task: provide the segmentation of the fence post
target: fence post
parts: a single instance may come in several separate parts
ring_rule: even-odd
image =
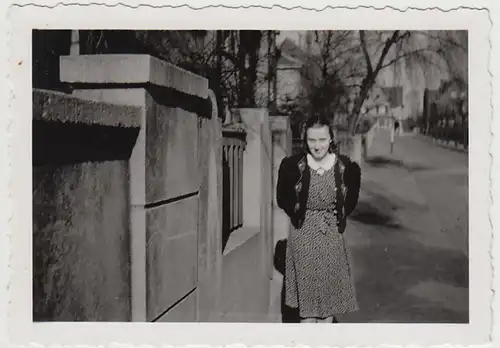
[[[200,155],[199,159],[200,167],[200,196],[198,250],[198,272],[197,321],[219,321],[219,305],[222,282],[222,176],[222,132],[221,121],[218,117],[218,111],[215,93],[210,89],[208,95],[212,105],[212,117],[208,120],[203,120],[200,130]]]
[[[258,228],[260,232],[263,264],[265,273],[271,275],[272,267],[272,222],[271,217],[272,203],[270,194],[272,189],[271,175],[272,157],[271,135],[267,109],[239,109],[242,122],[247,132],[247,142],[245,154],[243,162],[245,169],[243,173],[243,199],[245,203],[245,208],[243,212],[243,222],[245,226]]]

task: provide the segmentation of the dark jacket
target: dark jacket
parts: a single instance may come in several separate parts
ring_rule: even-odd
[[[280,165],[277,186],[277,204],[289,217],[291,222],[295,228],[300,228],[304,221],[308,196],[310,179],[310,169],[307,163],[307,159],[305,154],[297,154],[283,159]],[[346,156],[342,155],[338,155],[334,167],[336,180],[337,194],[336,204],[334,207],[337,218],[338,227],[340,233],[344,233],[346,222],[346,218],[354,209],[358,202],[361,178],[360,167]]]

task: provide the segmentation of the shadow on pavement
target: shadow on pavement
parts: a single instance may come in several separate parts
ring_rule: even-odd
[[[390,158],[382,156],[372,156],[374,157],[367,158],[365,162],[370,165],[374,167],[382,167],[391,165],[394,166],[403,166],[403,161]]]
[[[384,241],[380,240],[367,247],[352,248],[352,256],[355,261],[357,271],[355,277],[360,311],[346,316],[341,319],[345,322],[382,322],[386,320],[403,323],[465,323],[469,322],[468,303],[468,289],[469,285],[468,270],[468,259],[461,251],[429,247],[408,239],[407,242],[399,243],[392,245]]]
[[[364,201],[359,201],[355,209],[349,218],[352,220],[365,224],[383,226],[390,228],[399,228],[400,224],[393,218],[391,214],[385,213],[378,209],[373,205],[369,203]]]
[[[399,323],[469,323],[468,304],[468,258],[459,251],[428,247],[416,242],[399,243],[391,247],[381,239],[380,241],[367,247],[353,248],[351,252],[358,271],[355,275],[357,295],[361,311],[340,316],[338,320],[345,323],[392,322]],[[299,310],[285,306],[285,288],[283,283],[281,293],[281,314],[283,323],[300,323]],[[277,242],[274,255],[274,266],[283,276],[285,272],[287,238]],[[463,295],[443,298],[441,286],[451,287]]]

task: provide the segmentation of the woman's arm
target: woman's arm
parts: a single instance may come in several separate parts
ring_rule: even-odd
[[[344,175],[344,182],[347,188],[347,193],[345,198],[345,202],[344,209],[346,218],[354,210],[358,202],[361,183],[361,170],[358,164],[355,162],[350,161],[345,170]]]

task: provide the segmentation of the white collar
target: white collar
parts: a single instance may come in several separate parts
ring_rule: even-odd
[[[311,154],[307,154],[307,162],[309,167],[314,170],[321,174],[331,169],[335,163],[336,158],[336,154],[330,153],[326,155],[326,157],[325,162],[321,164],[313,158]]]

